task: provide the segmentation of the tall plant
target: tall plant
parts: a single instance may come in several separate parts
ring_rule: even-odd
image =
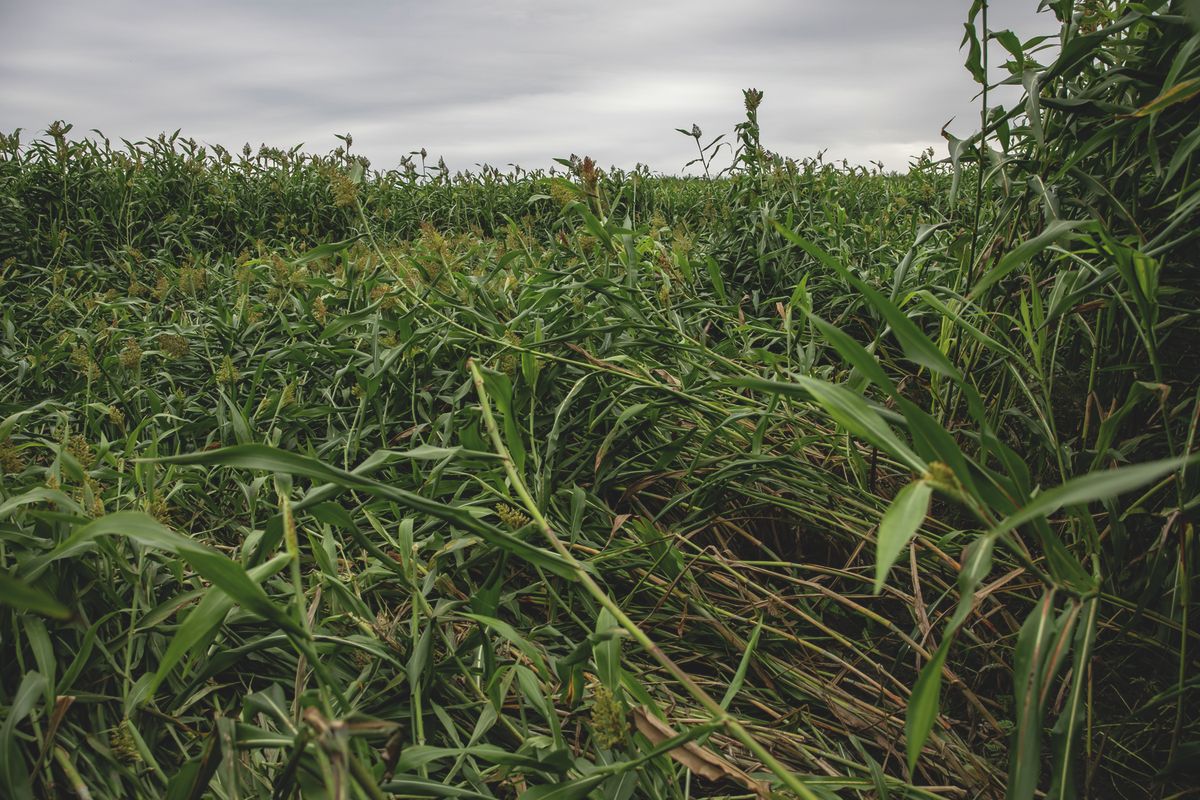
[[[988,29],[986,2],[975,0],[966,23],[967,66],[981,86],[983,128],[967,141],[950,140],[954,169],[974,162],[977,185],[968,246],[946,267],[954,273],[910,280],[887,296],[786,223],[778,229],[796,246],[862,296],[876,315],[875,340],[868,348],[813,313],[810,322],[870,390],[866,394],[804,375],[785,382],[742,380],[745,385],[812,398],[848,430],[916,474],[883,515],[876,540],[876,591],[924,520],[936,493],[965,508],[974,519],[961,560],[958,607],[943,627],[940,645],[920,673],[907,709],[908,761],[914,769],[938,715],[943,674],[952,643],[974,610],[998,544],[1042,587],[1019,632],[1013,655],[1013,719],[1008,797],[1031,798],[1040,785],[1057,798],[1076,795],[1081,755],[1094,752],[1093,657],[1101,627],[1126,633],[1152,607],[1176,638],[1177,687],[1149,702],[1175,704],[1175,724],[1167,736],[1168,769],[1197,746],[1197,735],[1183,711],[1190,695],[1189,615],[1195,569],[1194,522],[1199,474],[1195,449],[1200,383],[1195,357],[1200,325],[1200,296],[1194,276],[1200,194],[1193,168],[1199,140],[1195,99],[1200,93],[1200,41],[1194,9],[1181,3],[1049,3],[1062,28],[1053,48],[1043,36],[1022,42],[1013,32]],[[1009,55],[1001,82],[1024,85],[1024,100],[1009,108],[988,108],[988,51],[993,42]],[[1054,720],[1048,779],[1043,768],[1042,738],[1049,714]],[[918,397],[897,388],[912,377],[929,387]],[[912,375],[879,355],[897,347]],[[986,197],[994,210],[981,215]]]

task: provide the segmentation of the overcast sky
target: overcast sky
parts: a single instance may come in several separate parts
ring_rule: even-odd
[[[944,156],[939,127],[955,116],[951,130],[965,136],[979,117],[959,46],[968,0],[646,0],[587,3],[564,0],[455,0],[388,2],[381,0],[209,0],[205,1],[0,0],[0,130],[43,131],[55,118],[74,123],[76,133],[95,128],[112,137],[141,138],[180,128],[185,136],[238,149],[245,141],[324,152],[338,144],[333,134],[353,132],[355,149],[381,168],[393,167],[404,153],[424,147],[457,170],[479,163],[548,166],[554,156],[591,155],[602,164],[648,163],[655,171],[678,172],[695,145],[673,129],[698,123],[707,137],[731,130],[742,114],[740,89],[753,86],[767,93],[760,114],[765,146],[796,158],[827,150],[827,159],[881,160],[891,169],[904,169],[910,156],[931,144]],[[1056,31],[1052,16],[1035,14],[1037,0],[992,0],[992,28],[1011,27],[1023,36]]]

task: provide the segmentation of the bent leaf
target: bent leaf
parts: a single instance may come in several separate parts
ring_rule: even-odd
[[[882,589],[889,571],[900,554],[922,524],[926,516],[932,491],[931,485],[922,479],[911,482],[899,492],[883,516],[878,531],[874,591],[877,595]]]

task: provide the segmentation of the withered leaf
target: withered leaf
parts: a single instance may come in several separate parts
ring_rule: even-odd
[[[732,780],[744,786],[762,798],[768,797],[768,789],[763,783],[754,779],[731,762],[694,742],[690,741],[669,751],[671,757],[695,773],[707,779],[715,781],[725,778]],[[653,715],[649,710],[643,707],[633,708],[635,724],[639,732],[655,745],[680,735],[676,731]]]

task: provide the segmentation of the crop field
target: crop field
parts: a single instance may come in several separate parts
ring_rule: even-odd
[[[554,170],[453,173],[424,151],[387,170],[360,158],[349,135],[334,153],[203,146],[179,134],[119,143],[60,124],[0,140],[0,797],[183,798],[881,798],[1186,797],[1200,781],[1200,628],[1195,620],[1200,508],[1200,17],[1194,3],[1090,3],[1047,42],[989,30],[979,2],[967,18],[966,68],[1026,88],[1005,108],[981,85],[979,133],[898,172],[775,155],[757,113],[772,97],[747,89],[744,120],[722,140],[693,128],[702,177],[676,177],[564,157]],[[1009,63],[986,65],[986,39],[1003,45]]]

